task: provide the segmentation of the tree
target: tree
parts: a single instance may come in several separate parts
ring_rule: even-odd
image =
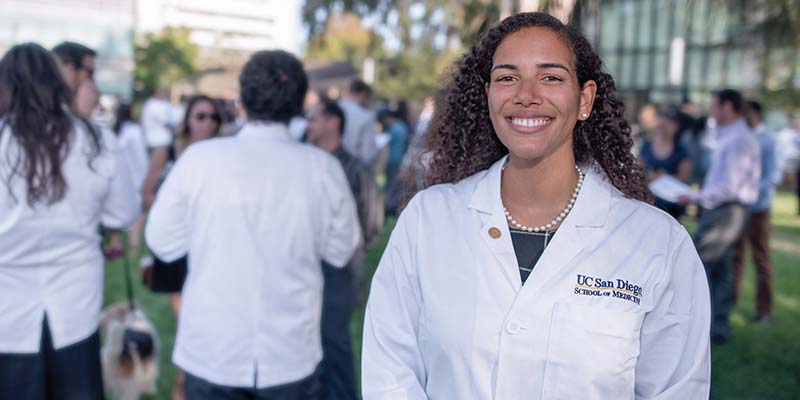
[[[383,47],[383,38],[375,31],[362,26],[360,18],[352,12],[341,13],[337,12],[328,19],[324,31],[310,38],[305,58],[311,61],[340,61],[345,60],[356,66],[361,66],[367,57],[380,58],[386,56]]]
[[[747,3],[750,10],[758,10],[757,13],[748,13],[751,19],[752,32],[762,35],[765,51],[762,67],[763,76],[768,77],[773,76],[772,54],[776,51],[785,50],[788,70],[784,82],[780,82],[779,85],[791,89],[798,89],[795,85],[798,74],[798,64],[800,64],[800,3],[796,0],[755,0]],[[766,89],[776,89],[775,87]]]
[[[134,75],[134,101],[142,101],[149,97],[159,88],[167,88],[179,79],[189,78],[195,75],[197,71],[198,47],[189,41],[189,29],[167,27],[158,34],[148,33],[135,43],[134,54],[135,58]]]
[[[474,40],[474,36],[488,25],[485,21],[488,16],[494,20],[499,19],[499,10],[492,0],[470,0],[453,2],[441,0],[360,0],[308,0],[305,5],[304,16],[311,37],[306,58],[313,60],[347,60],[359,67],[365,58],[370,57],[378,61],[375,89],[380,94],[394,98],[421,99],[437,90],[439,74],[461,49],[464,41]],[[386,41],[376,31],[364,28],[361,24],[365,17],[379,22],[393,33],[394,44],[387,48]],[[468,21],[468,28],[462,24],[455,21]]]
[[[502,15],[520,11],[544,10],[570,18],[575,0],[456,0],[452,1],[438,0],[306,0],[303,14],[311,39],[308,57],[314,59],[336,55],[357,65],[367,56],[384,61],[378,65],[378,80],[375,85],[378,92],[391,97],[403,97],[411,99],[419,99],[434,92],[438,88],[440,75],[446,66],[466,47],[471,46],[488,27],[498,22]],[[391,31],[399,46],[389,49],[383,48],[384,41],[373,31],[354,27],[355,22],[360,22],[366,18],[379,21]],[[364,54],[356,49],[357,45],[366,43],[370,46]]]
[[[768,108],[800,109],[800,74],[800,3],[796,0],[715,0],[720,9],[736,9],[745,10],[742,31],[744,38],[760,48],[761,98]]]

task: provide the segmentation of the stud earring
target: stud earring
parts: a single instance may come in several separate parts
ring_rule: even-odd
[[[584,119],[588,118],[589,114],[585,113],[582,113],[581,115]]]

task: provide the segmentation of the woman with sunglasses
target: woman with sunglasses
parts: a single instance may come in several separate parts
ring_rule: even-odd
[[[188,146],[196,142],[220,135],[222,124],[222,113],[220,108],[214,100],[205,95],[195,95],[189,99],[184,117],[173,144],[165,147],[155,149],[152,154],[148,174],[142,189],[145,212],[151,206],[156,194],[158,187],[165,177],[174,162]],[[148,275],[148,285],[153,291],[172,294],[172,305],[174,313],[178,315],[180,298],[179,294],[186,274],[186,263],[184,258],[172,263],[164,263],[156,258]]]
[[[149,208],[155,198],[158,187],[165,177],[172,165],[188,146],[196,142],[218,136],[221,132],[223,124],[222,111],[217,102],[205,95],[195,95],[189,99],[184,116],[173,144],[169,146],[155,149],[152,154],[150,168],[142,190],[145,213]],[[180,307],[180,295],[187,272],[187,258],[185,256],[173,262],[165,262],[154,256],[151,268],[145,268],[146,282],[150,289],[155,292],[171,294],[172,309],[177,318]],[[183,374],[179,372],[173,394],[173,398],[182,398]]]

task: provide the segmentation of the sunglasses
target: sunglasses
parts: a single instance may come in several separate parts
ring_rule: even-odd
[[[198,121],[203,121],[207,118],[209,118],[214,121],[218,123],[221,122],[221,118],[220,114],[216,113],[209,113],[199,112],[194,114],[193,118]]]

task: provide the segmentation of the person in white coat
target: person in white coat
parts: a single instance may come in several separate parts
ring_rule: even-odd
[[[188,255],[188,272],[182,291],[173,362],[186,372],[185,395],[186,400],[226,399],[233,400],[312,400],[324,398],[318,365],[322,359],[321,316],[323,301],[323,261],[333,268],[344,268],[362,238],[355,203],[340,162],[319,148],[295,142],[289,134],[288,122],[300,113],[309,82],[300,61],[289,53],[276,50],[253,53],[239,76],[240,98],[248,120],[236,136],[203,140],[188,147],[175,164],[157,194],[145,230],[145,237],[153,253],[167,263]]]
[[[671,217],[651,205],[643,173],[631,152],[632,140],[611,76],[603,72],[600,60],[580,32],[543,13],[522,13],[509,18],[492,28],[456,63],[454,75],[441,92],[429,132],[430,164],[426,171],[428,188],[417,194],[402,212],[372,282],[364,324],[362,389],[364,400],[389,399],[708,399],[710,386],[709,293],[703,267],[688,232]]]
[[[130,171],[134,185],[137,189],[141,188],[147,173],[149,158],[144,133],[141,127],[133,118],[131,104],[123,103],[118,105],[114,124],[112,128],[117,140],[119,149],[124,156]],[[144,226],[144,216],[140,215],[136,222],[130,230],[128,236],[128,255],[135,259],[139,259],[141,248],[141,238]],[[108,239],[105,246],[106,258],[113,259],[125,256],[125,249],[121,232],[115,231],[108,233]]]
[[[123,153],[118,149],[115,137],[69,111],[70,91],[50,52],[38,45],[28,43],[13,47],[0,61],[0,399],[102,400],[103,391],[98,330],[103,293],[104,260],[101,250],[100,225],[112,229],[126,229],[138,218],[140,200]]]

